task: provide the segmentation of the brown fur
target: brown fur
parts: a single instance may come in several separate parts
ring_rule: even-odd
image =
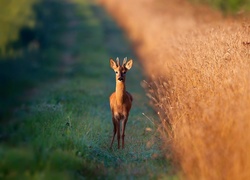
[[[120,121],[122,124],[122,148],[124,148],[124,144],[125,130],[126,125],[131,107],[132,107],[132,103],[133,99],[132,95],[126,91],[125,81],[126,79],[125,73],[132,67],[133,60],[129,60],[127,63],[125,58],[122,65],[119,64],[119,60],[117,57],[117,62],[116,62],[112,59],[110,59],[110,64],[111,68],[115,71],[116,75],[116,88],[115,92],[112,93],[110,97],[110,105],[112,116],[112,120],[114,128],[113,132],[113,136],[110,147],[111,149],[112,147],[115,136],[117,132],[118,148],[119,149],[120,147]]]

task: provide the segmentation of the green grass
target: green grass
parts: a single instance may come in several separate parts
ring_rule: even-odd
[[[27,52],[17,60],[10,59],[2,61],[0,67],[4,75],[1,80],[4,84],[1,107],[5,107],[1,115],[0,138],[0,179],[57,179],[105,178],[110,179],[117,178],[144,178],[148,179],[159,178],[175,177],[171,168],[170,163],[165,160],[160,149],[161,140],[158,135],[156,127],[157,118],[153,111],[148,107],[148,100],[140,84],[143,79],[140,66],[133,55],[128,43],[120,30],[104,12],[92,2],[76,0],[70,3],[66,1],[45,1],[39,5],[40,16],[47,10],[40,23],[52,23],[54,28],[48,25],[37,27],[36,32],[40,32],[43,42],[43,46],[37,53]],[[124,150],[117,150],[117,142],[114,143],[113,149],[109,149],[112,132],[112,125],[108,99],[115,88],[115,76],[109,65],[109,58],[115,56],[134,58],[135,64],[127,76],[127,90],[132,93],[135,99],[127,125]],[[50,13],[56,10],[58,14]],[[10,97],[11,101],[4,97]],[[145,130],[151,128],[151,132]],[[19,73],[16,78],[15,73]],[[145,117],[142,113],[150,118]]]
[[[215,8],[220,10],[225,14],[236,14],[240,12],[250,12],[250,1],[248,0],[189,0],[192,2],[198,3],[202,3],[207,4]]]

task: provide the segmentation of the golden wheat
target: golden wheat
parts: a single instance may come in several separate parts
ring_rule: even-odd
[[[179,166],[185,179],[250,179],[250,81],[250,30],[249,21],[238,20],[238,22],[228,19],[223,19],[220,15],[205,8],[194,8],[182,0],[183,6],[179,6],[179,1],[175,1],[129,0],[125,1],[103,0],[102,2],[105,6],[125,29],[136,46],[136,50],[141,59],[142,64],[150,80],[147,89],[162,122],[161,132],[166,147],[170,149],[171,154],[166,154],[171,156]]]

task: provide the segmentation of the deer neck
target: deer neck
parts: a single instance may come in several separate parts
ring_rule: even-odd
[[[117,105],[122,105],[124,101],[124,96],[126,92],[125,83],[126,82],[118,81],[117,79],[116,84],[116,97]]]

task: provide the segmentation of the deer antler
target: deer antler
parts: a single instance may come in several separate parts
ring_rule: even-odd
[[[123,65],[125,65],[127,61],[127,57],[125,57],[123,61]]]
[[[119,58],[118,57],[116,58],[117,66],[120,66]]]

